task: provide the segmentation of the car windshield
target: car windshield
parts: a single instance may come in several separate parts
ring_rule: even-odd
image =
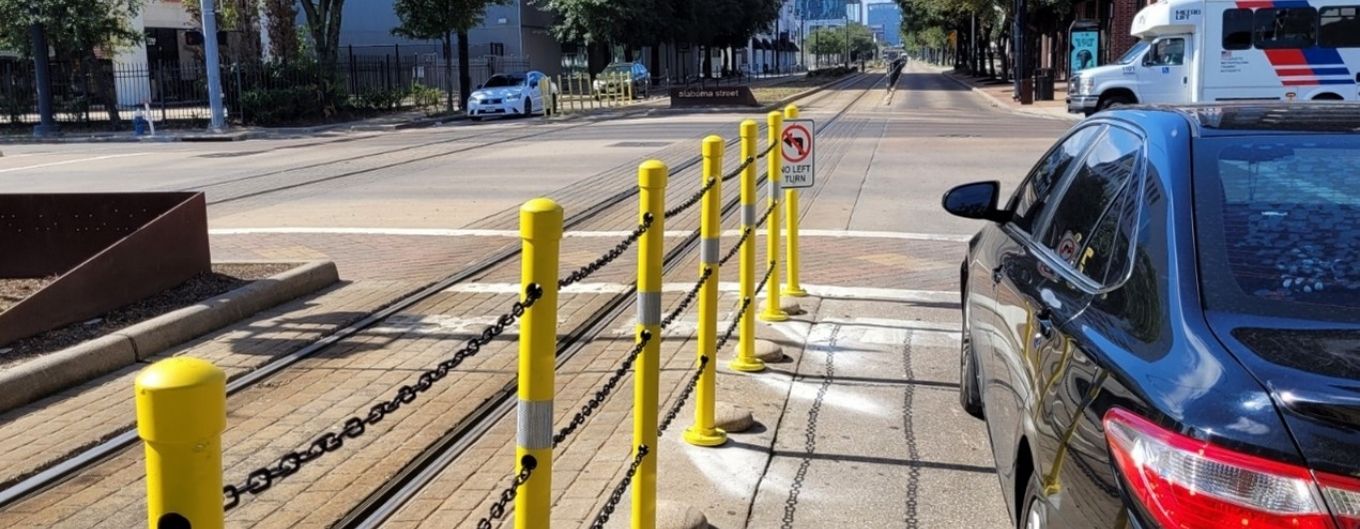
[[[522,86],[525,81],[525,76],[515,75],[509,75],[500,74],[492,76],[483,86],[486,88],[505,87]]]
[[[1360,323],[1360,136],[1326,135],[1298,135],[1203,139],[1195,147],[1195,198],[1198,248],[1206,308],[1231,312]]]
[[[1143,53],[1149,46],[1148,41],[1139,41],[1136,45],[1124,54],[1117,62],[1122,65],[1126,65],[1133,64]]]

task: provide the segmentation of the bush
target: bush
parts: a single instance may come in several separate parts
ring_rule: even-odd
[[[363,111],[380,111],[393,110],[399,107],[407,95],[405,91],[397,89],[390,90],[375,90],[351,96],[349,103],[352,109]]]
[[[244,76],[249,82],[240,94],[241,118],[247,124],[265,126],[276,126],[319,121],[332,116],[341,111],[346,99],[338,90],[336,81],[314,62],[298,62],[286,64],[266,64]]]
[[[440,111],[442,102],[444,98],[444,92],[440,89],[419,84],[415,84],[411,89],[410,94],[414,105],[428,114],[433,114]]]

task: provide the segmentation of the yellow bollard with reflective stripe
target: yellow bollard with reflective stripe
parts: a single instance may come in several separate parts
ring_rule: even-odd
[[[793,297],[804,297],[809,294],[800,286],[799,277],[799,243],[798,239],[799,227],[799,189],[786,189],[784,194],[786,223],[786,260],[787,282],[782,290],[782,294]],[[797,119],[799,115],[799,108],[795,105],[788,105],[784,111],[784,118],[789,119]]]
[[[755,321],[756,251],[757,211],[756,164],[752,160],[740,174],[740,199],[743,233],[750,233],[746,241],[739,250],[739,289],[743,307],[738,329],[739,334],[736,355],[729,364],[729,368],[743,372],[757,372],[765,369],[765,363],[755,356]],[[739,131],[742,161],[752,159],[757,155],[758,143],[758,124],[753,120],[745,120],[740,125]]]
[[[545,529],[550,526],[553,419],[553,403],[555,388],[555,358],[556,352],[559,251],[563,228],[563,209],[555,202],[545,197],[527,201],[520,209],[520,232],[522,240],[522,283],[521,302],[527,300],[531,292],[537,290],[540,295],[525,312],[521,321],[518,368],[518,425],[515,474],[519,475],[527,466],[531,472],[528,480],[521,485],[515,500],[515,528],[520,529]]]
[[[157,362],[139,373],[134,382],[138,435],[144,442],[147,478],[148,526],[152,529],[222,529],[224,524],[221,448],[221,435],[226,425],[226,373],[208,362],[190,357],[176,357]]]
[[[548,77],[545,76],[539,79],[539,92],[541,96],[542,102],[543,117],[547,119],[554,113],[552,92],[551,88],[552,84]]]
[[[771,111],[767,117],[767,135],[769,144],[774,148],[767,157],[768,163],[768,171],[767,178],[769,205],[773,209],[767,225],[767,256],[771,270],[770,278],[766,288],[767,295],[765,307],[760,316],[761,320],[769,322],[788,321],[788,315],[782,308],[780,300],[780,275],[778,263],[780,252],[780,229],[781,215],[780,208],[782,192],[782,159],[780,153],[781,136],[783,125],[783,114],[777,111]]]
[[[720,273],[721,191],[725,142],[721,136],[711,135],[703,140],[701,186],[713,185],[704,195],[701,202],[700,253],[699,275],[709,274],[698,294],[697,361],[703,365],[695,391],[695,423],[684,432],[684,440],[692,445],[709,447],[723,445],[727,439],[726,432],[715,427],[716,372],[715,359],[717,337],[718,285]],[[701,361],[705,358],[710,359],[705,364]]]
[[[637,456],[638,447],[646,447],[649,452],[643,459],[633,480],[631,521],[633,529],[656,529],[656,517],[657,455],[660,354],[661,335],[662,265],[664,246],[664,227],[665,193],[668,177],[668,167],[658,160],[648,160],[639,167],[639,194],[640,206],[639,223],[651,218],[650,228],[644,233],[638,243],[637,304],[638,340],[649,338],[637,361],[634,377],[634,400],[633,457]]]

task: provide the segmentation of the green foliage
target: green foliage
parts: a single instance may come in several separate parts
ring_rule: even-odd
[[[34,23],[41,23],[46,30],[49,44],[60,55],[76,53],[82,55],[96,48],[116,48],[140,41],[144,37],[127,23],[134,18],[142,6],[142,0],[0,0],[0,49],[18,50],[32,56],[30,27]]]
[[[865,58],[870,57],[877,48],[872,33],[866,26],[856,23],[851,23],[848,29],[844,26],[836,27],[821,27],[812,32],[804,39],[803,46],[810,53],[822,55],[836,55],[845,53],[848,48],[856,56]],[[849,40],[849,46],[847,47],[847,33]]]
[[[445,95],[443,91],[437,88],[422,85],[417,83],[411,89],[410,93],[414,106],[429,114],[437,112]]]
[[[504,3],[504,0],[395,0],[394,10],[402,24],[392,30],[392,34],[414,39],[440,39],[451,33],[470,30],[480,24],[487,6]]]
[[[332,76],[315,62],[306,62],[265,65],[259,88],[246,89],[240,96],[242,118],[248,125],[275,126],[319,121],[334,115],[345,107],[346,99],[340,92]]]
[[[405,99],[407,95],[407,91],[399,89],[391,89],[387,90],[374,90],[352,96],[349,101],[350,109],[361,111],[384,111],[397,109]]]
[[[673,40],[707,46],[742,45],[754,34],[770,26],[777,17],[783,2],[779,0],[537,0],[538,4],[557,14],[558,22],[554,29],[556,36],[563,41],[594,44],[613,43],[636,47],[656,44]]]

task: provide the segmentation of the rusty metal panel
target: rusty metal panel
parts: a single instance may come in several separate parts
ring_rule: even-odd
[[[92,194],[0,195],[0,277],[18,278],[60,275],[52,284],[0,314],[0,345],[74,322],[82,321],[170,288],[210,268],[205,199],[202,193],[108,193]]]

